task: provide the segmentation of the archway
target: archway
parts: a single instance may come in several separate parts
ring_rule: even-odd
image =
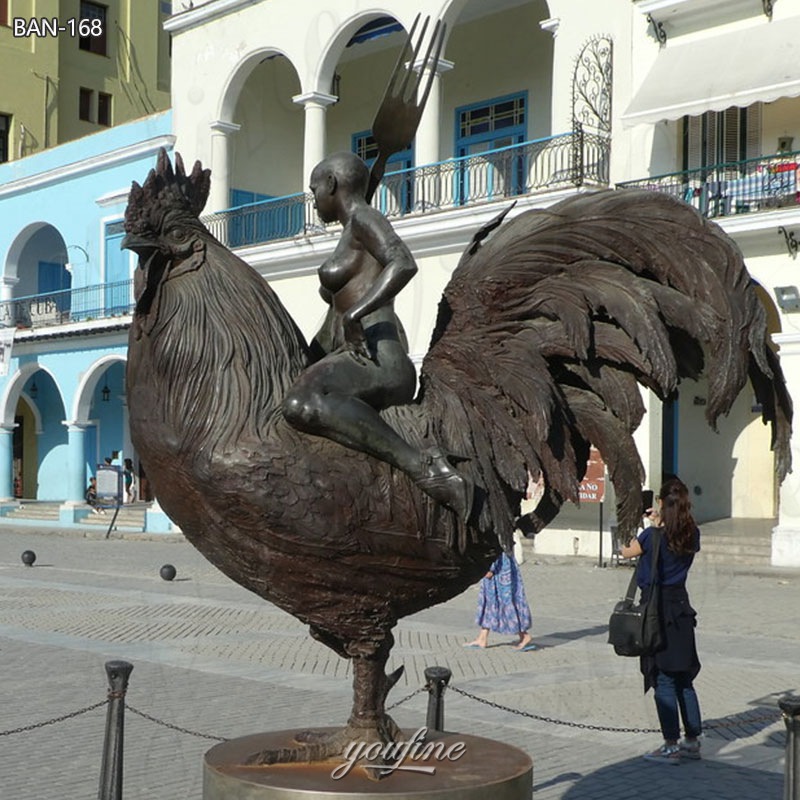
[[[2,402],[2,429],[12,434],[8,452],[2,452],[3,463],[0,468],[4,484],[8,473],[8,495],[22,498],[54,501],[64,499],[64,478],[67,468],[67,432],[64,426],[65,410],[61,389],[52,373],[37,362],[31,361],[21,365],[6,387]]]
[[[4,299],[22,299],[18,302],[3,305],[3,324],[23,327],[57,321],[70,310],[72,278],[68,265],[67,247],[59,231],[49,223],[35,222],[25,227],[17,236],[9,250],[4,268],[5,290]]]

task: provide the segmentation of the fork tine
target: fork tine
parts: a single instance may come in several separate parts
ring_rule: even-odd
[[[398,93],[403,99],[414,99],[412,98],[407,98],[406,93],[410,79],[414,74],[414,69],[422,43],[424,39],[430,18],[426,17],[421,28],[420,33],[413,50],[413,54],[407,67],[404,66],[405,70],[405,74],[403,82]],[[413,34],[413,26],[412,31],[409,35],[408,42],[410,44]]]
[[[439,61],[439,59],[446,31],[446,24],[439,19],[434,28],[428,48],[426,53],[424,62],[420,67],[416,90],[417,94],[417,103],[420,108],[424,107],[428,98]],[[428,70],[427,81],[422,97],[419,97],[419,88],[424,77],[427,69]],[[431,53],[435,43],[436,47],[433,59],[430,59]]]
[[[408,36],[405,40],[386,89],[385,93],[385,97],[391,97],[394,93],[395,85],[401,72],[405,70],[405,64],[411,49],[411,44],[416,28],[422,14],[417,13]]]

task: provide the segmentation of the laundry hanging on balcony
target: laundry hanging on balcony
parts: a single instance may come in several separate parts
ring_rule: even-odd
[[[659,53],[653,66],[621,118],[625,126],[678,119],[684,116],[697,116],[709,111],[720,111],[733,106],[746,107],[758,101],[769,102],[784,97],[800,97],[800,16],[785,20],[768,22],[725,34],[682,44],[667,44]]]

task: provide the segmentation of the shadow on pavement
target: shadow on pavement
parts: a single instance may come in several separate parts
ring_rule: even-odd
[[[656,800],[740,800],[746,798],[780,798],[783,790],[783,775],[716,759],[685,762],[676,767],[646,762],[640,756],[617,764],[605,767],[576,780],[572,777],[576,773],[565,773],[564,780],[574,780],[573,785],[559,797],[563,800],[585,800],[589,798]],[[534,785],[534,796],[545,787]],[[546,784],[551,785],[561,782],[560,776]]]

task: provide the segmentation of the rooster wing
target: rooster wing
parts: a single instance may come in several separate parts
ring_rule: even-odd
[[[641,514],[640,493],[644,472],[632,436],[645,413],[637,381],[665,400],[684,377],[696,379],[705,368],[710,385],[705,417],[711,426],[728,411],[749,377],[766,422],[770,422],[779,480],[790,470],[791,401],[767,333],[765,313],[737,246],[721,229],[689,206],[662,194],[636,190],[610,190],[572,197],[544,210],[527,211],[505,224],[481,246],[496,218],[478,233],[457,267],[441,299],[431,345],[421,368],[421,398],[440,444],[452,453],[472,456],[464,468],[485,492],[477,527],[494,530],[503,544],[509,547],[521,498],[530,479],[544,479],[545,493],[531,517],[537,531],[554,518],[564,501],[578,501],[578,486],[585,470],[590,442],[601,451],[617,494],[620,530],[632,532]]]

